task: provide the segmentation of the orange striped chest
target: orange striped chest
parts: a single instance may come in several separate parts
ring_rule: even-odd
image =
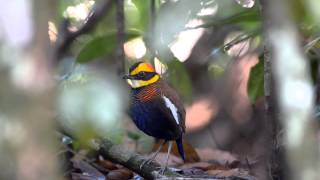
[[[135,97],[137,98],[135,99],[141,102],[147,102],[152,101],[152,100],[160,95],[160,91],[156,84],[152,85],[145,87],[140,91],[136,93]]]

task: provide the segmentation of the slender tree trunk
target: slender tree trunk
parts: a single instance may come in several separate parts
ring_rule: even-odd
[[[48,65],[50,44],[48,37],[48,23],[49,17],[56,2],[55,0],[26,0],[22,1],[16,0],[11,0],[1,6],[1,12],[7,13],[7,19],[2,21],[1,28],[6,27],[5,33],[6,37],[1,44],[0,75],[1,82],[0,91],[0,167],[1,171],[0,175],[0,179],[18,179],[31,180],[46,179],[51,180],[59,179],[57,174],[56,149],[53,133],[52,108],[53,110],[53,84],[51,71]]]
[[[124,73],[125,63],[124,45],[125,37],[125,28],[124,5],[124,0],[116,0],[116,6],[117,14],[116,12],[117,30],[117,48],[116,52],[117,58],[117,73],[122,74]]]
[[[279,146],[285,145],[289,173],[287,174],[286,178],[291,179],[318,179],[319,162],[318,155],[318,148],[316,145],[315,132],[312,126],[312,110],[313,100],[312,85],[310,79],[307,61],[303,55],[298,40],[298,35],[297,30],[292,20],[289,7],[291,1],[283,0],[261,0],[263,11],[264,30],[267,46],[267,50],[271,56],[266,58],[266,78],[272,79],[269,74],[272,72],[275,82],[276,88],[270,87],[272,80],[266,79],[266,96],[268,114],[271,115],[267,118],[278,118],[271,114],[275,112],[270,112],[275,104],[272,104],[273,89],[276,89],[277,100],[280,111],[279,117],[284,128],[283,144],[275,143]],[[279,134],[278,128],[272,126],[273,132],[273,137],[276,143]],[[270,67],[273,71],[269,71]]]

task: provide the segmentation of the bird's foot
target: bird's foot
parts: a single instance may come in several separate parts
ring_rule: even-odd
[[[159,171],[160,176],[161,175],[165,175],[164,174],[167,169],[167,167],[165,166],[163,167],[161,167]]]
[[[151,159],[147,159],[143,161],[140,166],[140,169],[142,169],[144,165],[150,164],[149,163],[153,160]]]

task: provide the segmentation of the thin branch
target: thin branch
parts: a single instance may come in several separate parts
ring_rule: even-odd
[[[57,61],[61,58],[72,43],[76,38],[83,34],[90,33],[88,32],[92,31],[101,18],[108,12],[112,6],[113,1],[111,0],[106,0],[102,2],[104,3],[97,3],[94,7],[92,11],[91,11],[86,19],[85,23],[76,31],[70,31],[69,29],[70,23],[68,19],[64,20],[60,28],[58,38],[56,42],[55,49],[55,53],[56,61]]]
[[[150,11],[149,28],[150,30],[149,34],[149,38],[148,38],[150,42],[154,42],[153,41],[155,34],[155,29],[156,13],[156,4],[155,0],[149,0],[151,1],[150,6]],[[156,53],[155,54],[155,49],[153,45],[153,43],[149,43],[151,56],[151,60],[154,60],[155,55]]]
[[[227,51],[233,47],[234,46],[238,44],[251,38],[253,38],[257,36],[260,32],[262,30],[258,29],[256,30],[248,33],[244,33],[239,35],[233,39],[229,42],[215,49],[215,52],[223,51]],[[213,55],[211,54],[206,57],[207,59],[211,57]],[[246,55],[250,53],[249,51],[247,54],[246,52]]]
[[[116,53],[117,59],[116,63],[117,65],[117,70],[119,74],[123,74],[124,73],[125,63],[124,45],[125,39],[125,28],[124,5],[124,0],[116,0],[116,15],[117,33],[117,49]]]
[[[304,50],[306,54],[311,48],[317,44],[320,39],[320,36],[319,36],[315,38],[311,41],[307,43],[304,47]]]
[[[228,51],[230,49],[235,45],[236,45],[240,43],[256,36],[260,33],[261,29],[257,29],[251,32],[247,33],[245,33],[241,34],[233,39],[229,42],[222,46],[222,48],[224,51]]]

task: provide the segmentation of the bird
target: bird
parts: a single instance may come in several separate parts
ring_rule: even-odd
[[[186,112],[182,101],[176,90],[171,86],[158,74],[150,63],[139,61],[132,65],[129,69],[129,73],[123,76],[123,77],[131,87],[131,101],[129,111],[129,115],[137,127],[146,134],[155,138],[164,140],[152,157],[146,160],[141,164],[140,168],[154,160],[154,159],[161,150],[164,144],[168,143],[168,150],[164,167],[161,167],[162,174],[167,168],[168,162],[172,147],[172,142],[176,142],[179,154],[184,162],[185,158],[185,155],[183,147],[183,135],[185,132],[185,120]]]

